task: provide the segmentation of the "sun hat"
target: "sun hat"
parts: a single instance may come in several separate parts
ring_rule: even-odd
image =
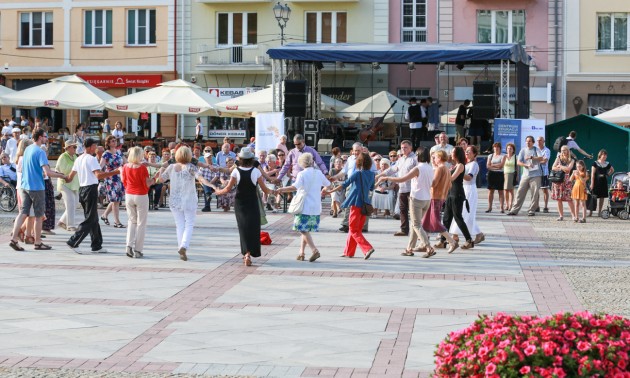
[[[20,128],[16,127],[12,129],[11,132],[12,133],[20,133],[23,131]]]
[[[243,148],[242,148],[238,155],[239,158],[244,159],[252,159],[256,156],[255,155],[249,147],[245,147]]]
[[[70,147],[77,147],[78,145],[78,143],[77,142],[73,142],[67,141],[65,144],[64,149],[68,149]]]

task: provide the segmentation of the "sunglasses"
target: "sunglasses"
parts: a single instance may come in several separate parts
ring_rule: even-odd
[[[381,161],[381,159],[373,159],[376,161]]]

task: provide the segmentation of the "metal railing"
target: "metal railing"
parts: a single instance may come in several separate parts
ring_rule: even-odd
[[[262,45],[246,46],[239,45],[214,47],[206,44],[199,44],[197,47],[197,65],[230,65],[234,64],[253,65],[268,65],[269,63],[266,54],[267,46]]]

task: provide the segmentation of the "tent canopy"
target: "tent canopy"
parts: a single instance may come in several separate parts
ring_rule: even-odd
[[[363,44],[343,43],[341,44],[292,44],[270,49],[266,52],[273,59],[278,59],[317,62],[331,62],[364,63],[377,62],[387,64],[401,64],[409,62],[424,64],[477,62],[482,63],[497,63],[503,60],[509,60],[515,63],[519,62],[529,64],[529,58],[521,45],[517,44],[426,44],[412,43],[390,44]]]
[[[596,118],[613,123],[619,125],[630,125],[630,104],[626,104],[595,116]]]

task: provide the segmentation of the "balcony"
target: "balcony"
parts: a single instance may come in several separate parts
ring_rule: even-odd
[[[233,73],[259,71],[264,72],[270,71],[271,67],[270,60],[266,53],[268,46],[262,44],[249,46],[244,46],[240,45],[215,47],[205,44],[201,44],[197,46],[197,54],[193,58],[197,69],[208,72],[217,71],[228,71]]]

